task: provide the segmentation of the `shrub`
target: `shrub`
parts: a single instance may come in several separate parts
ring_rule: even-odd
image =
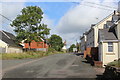
[[[111,66],[120,67],[120,60],[118,60],[108,63],[108,66]]]
[[[53,48],[48,48],[48,53],[52,53],[51,52],[53,53],[57,51]]]

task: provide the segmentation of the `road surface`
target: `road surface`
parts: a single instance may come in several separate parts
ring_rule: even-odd
[[[94,79],[98,76],[95,75],[97,75],[95,70],[90,64],[86,63],[85,62],[85,58],[84,60],[81,56],[77,56],[72,54],[57,54],[53,55],[45,57],[38,59],[32,59],[16,60],[5,60],[1,61],[3,62],[3,78],[90,78]]]

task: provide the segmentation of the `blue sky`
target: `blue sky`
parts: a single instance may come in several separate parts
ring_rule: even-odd
[[[56,25],[59,21],[59,19],[63,16],[64,16],[65,13],[71,8],[77,5],[71,2],[26,2],[25,5],[28,6],[32,6],[30,5],[34,6],[38,6],[43,10],[44,14],[46,14],[47,15],[49,19],[54,20],[54,24]]]
[[[14,0],[10,0],[10,2],[7,2],[3,3],[2,8],[2,14],[12,20],[19,14],[22,9],[23,8],[27,6],[39,6],[43,11],[45,15],[43,19],[44,19],[48,26],[51,30],[51,34],[56,34],[60,35],[63,39],[64,41],[67,40],[67,44],[68,46],[76,42],[77,39],[79,41],[80,36],[91,27],[91,24],[95,24],[100,21],[104,18],[110,14],[114,11],[114,9],[103,6],[99,6],[102,5],[104,5],[113,7],[117,7],[117,4],[118,0],[79,0],[79,3],[82,3],[80,4],[78,4],[73,1],[74,2],[33,2],[35,1],[30,2],[27,0],[27,3],[26,0],[19,0],[20,2],[14,2]],[[2,29],[6,31],[14,33],[13,30],[13,28],[9,25],[10,23],[11,22],[5,19],[3,17],[2,20],[4,26],[2,26]],[[111,9],[109,10],[104,10],[99,8]],[[88,2],[97,3],[95,4],[91,4],[86,2]],[[86,4],[84,5],[80,5],[82,4]],[[101,4],[99,5],[95,5],[97,4]],[[84,6],[86,5],[90,5],[88,6]],[[93,7],[89,7],[91,6],[95,6]]]

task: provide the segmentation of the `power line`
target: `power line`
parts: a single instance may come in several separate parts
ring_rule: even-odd
[[[93,5],[86,5],[84,1],[84,3],[80,4],[79,2],[74,2],[72,3],[83,5],[95,8],[97,8],[105,10],[114,11],[112,10],[117,8],[105,5],[95,3],[91,2],[85,2],[87,3],[92,4],[99,5],[99,7],[97,7]],[[100,8],[100,6],[101,6],[101,7]],[[106,7],[106,8],[105,9],[105,7]],[[109,8],[109,9],[108,10],[108,8]],[[114,9],[111,9],[112,8]]]
[[[96,7],[91,5],[81,4],[82,5],[91,7],[96,8],[98,8],[104,10],[113,11],[113,9],[108,9],[100,7]]]
[[[7,25],[11,25],[9,23],[2,21],[2,23],[6,24]]]
[[[110,8],[117,9],[116,7],[112,7],[107,5],[100,4],[91,2],[86,2],[86,3],[98,5],[104,7]]]
[[[9,21],[13,22],[11,21],[13,20],[11,20],[5,16],[1,14],[0,15]]]

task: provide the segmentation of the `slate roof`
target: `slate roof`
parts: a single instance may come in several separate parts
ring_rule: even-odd
[[[1,39],[2,38],[1,40],[8,44],[10,46],[18,47],[18,45],[16,45],[14,38],[15,40],[15,36],[12,34],[8,32],[4,31],[0,31],[0,35],[1,33],[2,35]]]
[[[8,35],[11,39],[15,39],[15,36],[11,33],[4,31],[3,32]]]
[[[103,29],[99,30],[99,35],[101,40],[118,40],[116,36],[113,31],[110,31],[110,28],[105,28],[107,29]]]

